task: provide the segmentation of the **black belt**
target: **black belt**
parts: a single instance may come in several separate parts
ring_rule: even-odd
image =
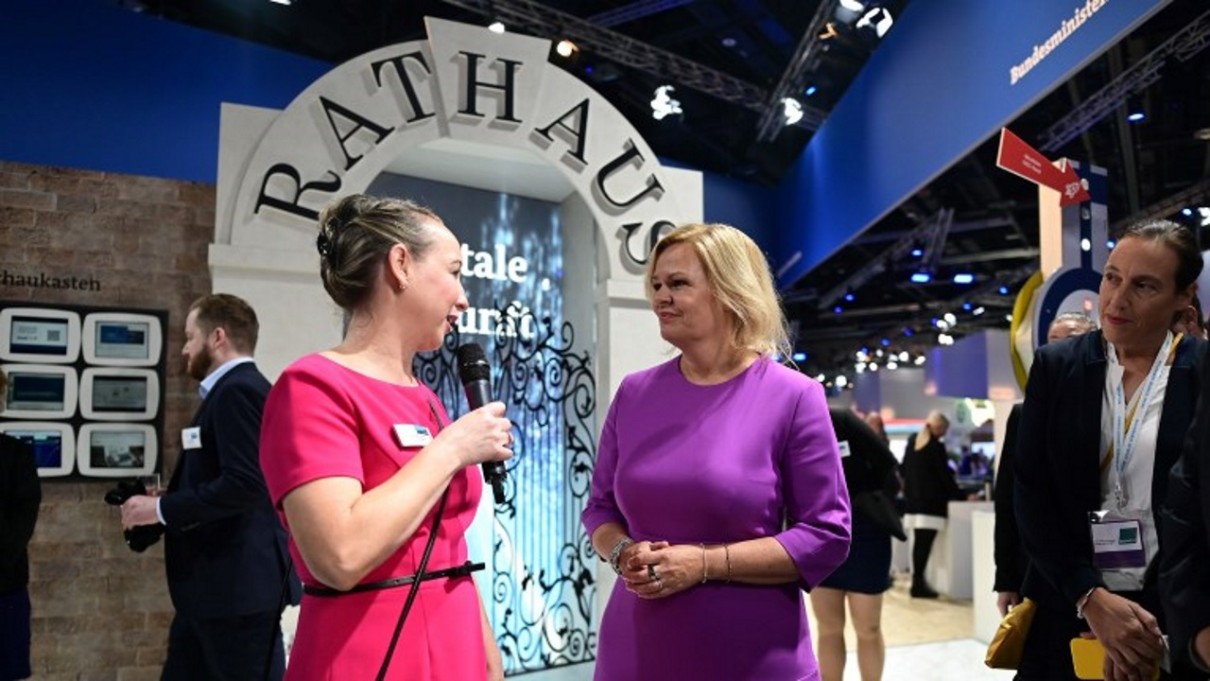
[[[320,585],[303,584],[303,592],[308,595],[323,597],[336,597],[356,593],[386,589],[409,585],[418,581],[422,582],[435,579],[460,577],[484,569],[485,563],[473,563],[468,561],[462,565],[435,571],[426,572],[420,575],[412,575],[356,585],[348,590],[343,591]]]

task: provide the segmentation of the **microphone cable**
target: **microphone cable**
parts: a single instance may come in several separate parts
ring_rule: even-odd
[[[437,507],[426,546],[403,608],[398,619],[380,669],[375,681],[384,681],[403,627],[422,582],[438,533],[449,493],[448,485],[443,492]],[[432,402],[429,400],[428,406],[437,428],[437,433],[444,427]]]

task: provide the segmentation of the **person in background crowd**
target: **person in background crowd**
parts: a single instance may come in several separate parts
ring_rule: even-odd
[[[1168,330],[1175,315],[1189,305],[1203,265],[1192,233],[1175,223],[1160,221],[1130,227],[1109,254],[1099,290],[1101,330],[1038,349],[1030,373],[1017,436],[1014,505],[1023,544],[1029,563],[1020,593],[1037,604],[1018,671],[1020,681],[1074,679],[1070,640],[1083,635],[1095,636],[1105,648],[1104,676],[1111,681],[1151,679],[1163,653],[1163,617],[1153,568],[1167,550],[1158,538],[1156,510],[1166,494],[1170,469],[1180,454],[1182,440],[1192,419],[1206,345],[1201,339],[1176,336]]]
[[[872,411],[865,416],[865,422],[882,441],[885,444],[889,445],[889,437],[886,430],[884,421],[880,413],[876,411]]]
[[[1180,311],[1175,315],[1171,329],[1173,333],[1181,333],[1195,338],[1206,339],[1206,331],[1199,298],[1195,292],[1190,303],[1185,309]]]
[[[31,649],[31,605],[28,588],[29,576],[28,547],[34,532],[42,495],[34,452],[27,443],[0,432],[0,681],[10,681],[29,678],[32,674],[30,653]],[[0,370],[0,411],[4,406],[8,377]]]
[[[413,681],[501,681],[503,661],[473,576],[464,534],[478,508],[484,482],[476,465],[511,458],[513,438],[502,402],[492,402],[451,422],[438,397],[416,377],[412,363],[417,353],[437,350],[469,305],[461,283],[462,259],[459,241],[434,212],[410,201],[353,194],[332,203],[320,215],[317,242],[322,282],[331,299],[348,314],[348,332],[337,347],[299,359],[285,370],[269,395],[262,432],[262,462],[270,492],[289,529],[291,549],[305,585],[288,680],[357,680],[380,678]]]
[[[938,598],[938,593],[927,583],[925,572],[935,538],[940,530],[944,529],[948,513],[948,501],[964,499],[949,467],[949,459],[942,441],[948,430],[950,420],[940,412],[935,410],[928,414],[924,428],[909,439],[903,460],[902,470],[905,499],[905,525],[913,530],[911,597],[917,598]]]
[[[816,678],[817,671],[801,588],[814,588],[846,558],[850,536],[849,506],[838,449],[821,384],[772,360],[774,354],[788,355],[786,327],[765,257],[750,238],[731,226],[694,224],[677,228],[659,240],[647,265],[647,291],[662,334],[681,353],[669,361],[626,377],[617,389],[603,427],[590,496],[581,518],[596,550],[619,574],[601,623],[596,680],[726,679],[732,681]]]
[[[830,408],[829,412],[840,448],[847,489],[853,508],[851,546],[845,562],[810,592],[810,600],[817,622],[818,657],[822,681],[842,681],[846,656],[844,633],[846,601],[848,606],[857,640],[857,660],[862,681],[878,681],[882,676],[885,657],[885,648],[881,627],[882,594],[890,587],[891,533],[865,510],[872,507],[861,503],[861,499],[877,495],[888,501],[883,512],[891,512],[889,499],[897,492],[896,460],[885,442],[859,417],[849,409]]]
[[[1027,563],[1017,527],[1013,502],[1015,453],[1021,408],[1021,402],[1013,406],[1007,421],[1003,445],[999,458],[995,480],[994,503],[995,520],[994,547],[995,570],[994,589],[998,594],[997,606],[1001,616],[1006,615],[1009,609],[1021,602],[1020,590]],[[1048,329],[1047,344],[1054,343],[1096,330],[1096,321],[1079,312],[1064,312],[1057,316]]]
[[[181,432],[182,452],[166,492],[163,496],[133,496],[122,505],[122,523],[127,528],[158,523],[165,525],[165,565],[170,593],[176,612],[170,627],[167,657],[162,676],[165,681],[280,679],[285,666],[280,617],[286,603],[298,603],[298,583],[286,552],[285,534],[272,509],[257,458],[261,416],[270,385],[252,360],[260,328],[254,310],[243,300],[227,293],[201,297],[190,306],[185,322],[186,341],[182,349],[188,375],[199,381],[202,401],[190,426]]]

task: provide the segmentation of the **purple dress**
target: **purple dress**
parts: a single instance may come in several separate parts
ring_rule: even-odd
[[[604,522],[618,522],[635,540],[664,540],[674,544],[729,543],[772,536],[785,548],[798,569],[802,583],[762,586],[710,581],[661,600],[641,600],[617,582],[602,619],[595,679],[606,681],[693,679],[697,681],[793,681],[819,678],[800,586],[815,586],[846,558],[850,534],[849,504],[838,448],[821,385],[796,372],[763,358],[725,384],[696,386],[681,376],[678,358],[625,378],[612,401],[602,434],[590,497],[582,519],[590,536]]]

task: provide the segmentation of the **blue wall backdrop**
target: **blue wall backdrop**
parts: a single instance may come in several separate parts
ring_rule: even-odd
[[[40,1],[7,2],[0,28],[0,125],[0,160],[207,182],[216,182],[220,105],[222,101],[283,109],[306,86],[330,69],[332,65],[125,10],[99,0]]]
[[[973,149],[1170,0],[1016,0],[1012,2],[933,0],[913,0],[781,184],[781,219],[774,247],[776,268],[797,256],[797,260],[778,280],[783,286],[794,282]],[[1069,33],[1013,85],[1010,69],[1023,63],[1068,22],[1087,11],[1088,16],[1078,29]]]

